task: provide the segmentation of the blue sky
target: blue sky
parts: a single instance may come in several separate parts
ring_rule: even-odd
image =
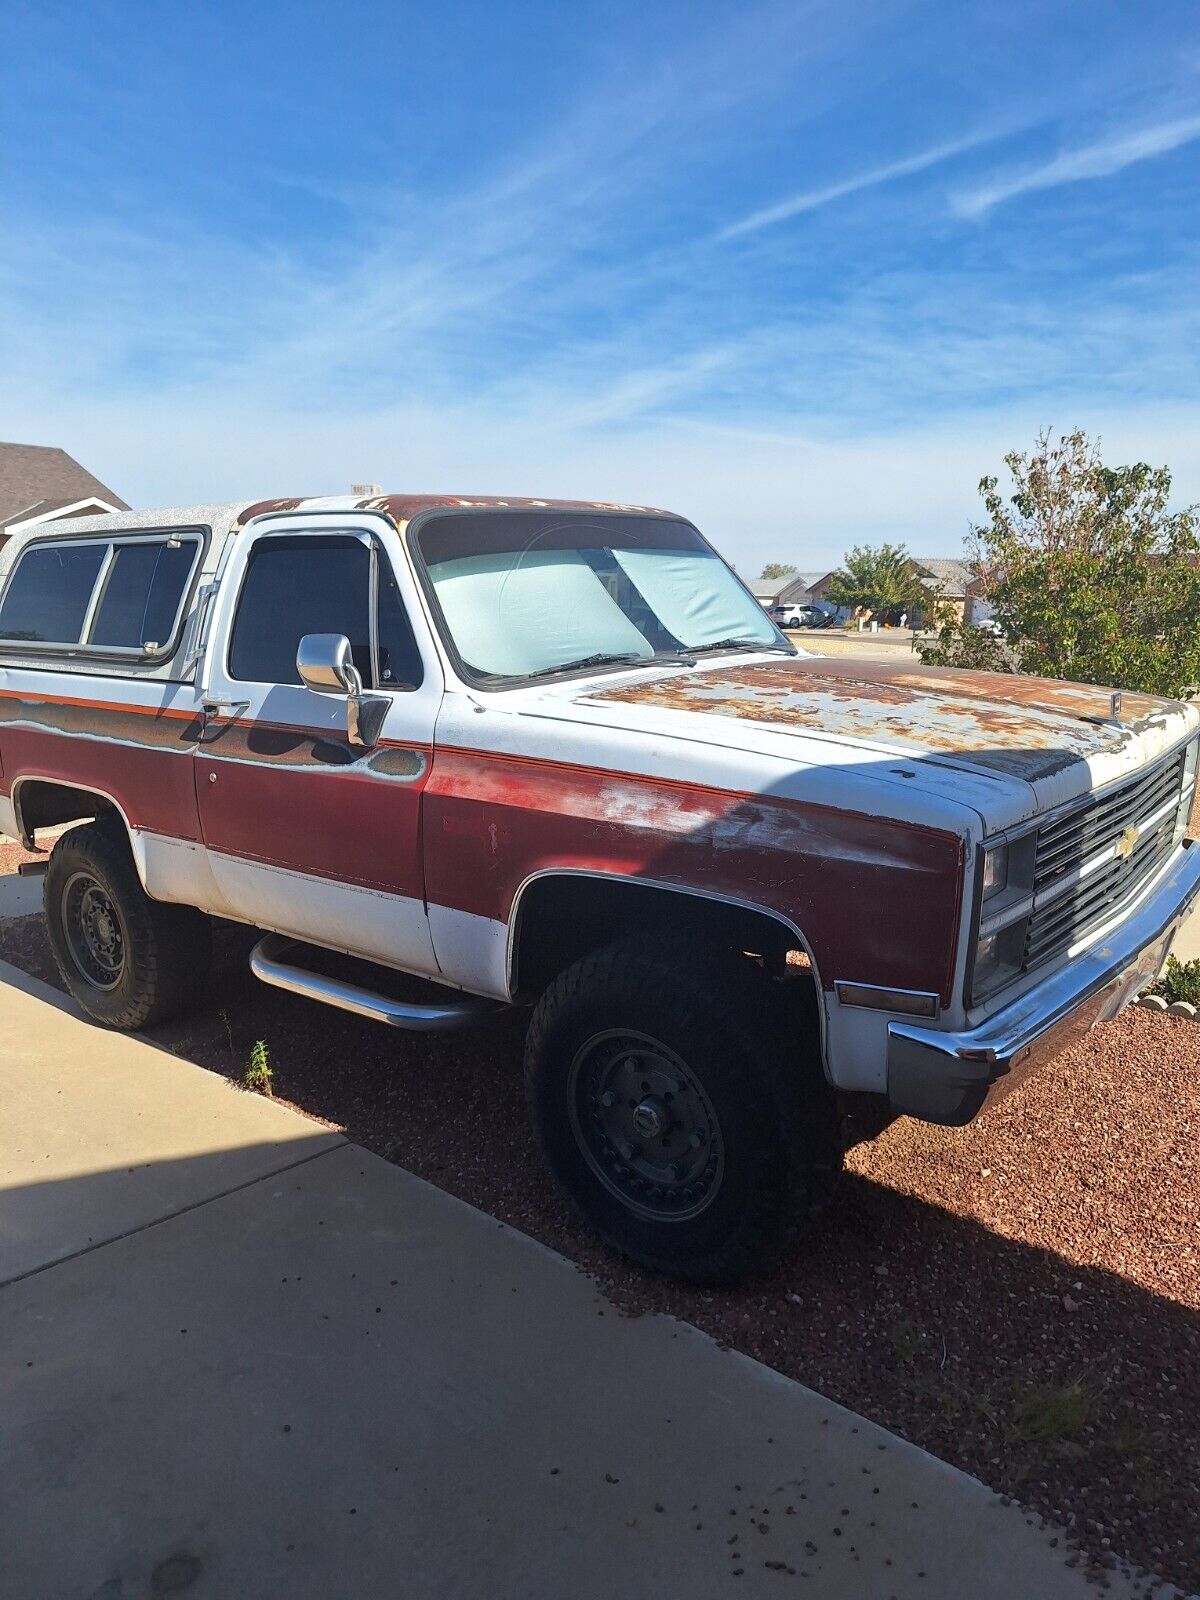
[[[1181,500],[1200,498],[1200,16],[1192,0],[1024,4],[944,0],[734,4],[442,0],[439,5],[6,0],[0,37],[0,438],[63,444],[135,504],[346,489],[353,479],[399,488],[554,494],[662,503],[690,514],[746,573],[775,557],[821,568],[856,540],[902,539],[920,554],[955,554],[978,503],[976,481],[1045,425],[1099,433],[1108,459],[1168,462]]]

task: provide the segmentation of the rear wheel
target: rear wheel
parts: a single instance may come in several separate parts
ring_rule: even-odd
[[[547,1161],[590,1222],[611,1245],[642,1264],[702,1282],[731,1281],[769,1263],[818,1213],[828,1198],[841,1163],[835,1103],[820,1067],[815,1030],[804,1030],[798,1047],[781,1050],[775,1041],[792,1035],[774,987],[751,965],[700,947],[664,958],[661,942],[636,936],[589,955],[561,974],[536,1007],[526,1047],[526,1082],[533,1118]]]
[[[192,908],[153,901],[143,891],[123,829],[100,820],[71,830],[59,839],[52,852],[45,879],[45,911],[52,948],[63,983],[84,1012],[95,1021],[111,1028],[131,1029],[166,1020],[194,1003],[207,975],[211,951],[209,919]]]

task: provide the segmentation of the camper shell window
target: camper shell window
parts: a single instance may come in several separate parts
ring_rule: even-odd
[[[190,588],[204,548],[206,529],[164,529],[108,535],[57,536],[32,540],[19,554],[13,569],[0,591],[0,647],[57,654],[112,656],[154,661],[168,658],[177,646],[180,626]]]

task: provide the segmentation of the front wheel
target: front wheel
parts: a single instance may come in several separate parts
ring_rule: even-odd
[[[142,888],[124,832],[106,821],[101,821],[71,829],[54,845],[45,879],[45,910],[52,949],[64,985],[87,1016],[106,1027],[131,1030],[168,1019],[194,1002],[207,974],[211,950],[209,919],[192,908],[153,901]]]
[[[797,1048],[779,1049],[786,1024],[772,986],[750,965],[699,947],[673,959],[661,955],[661,942],[636,936],[589,955],[562,973],[535,1008],[526,1049],[526,1083],[533,1121],[549,1164],[587,1218],[611,1246],[643,1265],[703,1282],[730,1282],[768,1264],[815,1217],[830,1195],[841,1160],[834,1098],[821,1071],[814,1030],[806,1030]]]

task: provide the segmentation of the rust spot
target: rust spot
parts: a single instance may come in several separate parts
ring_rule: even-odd
[[[427,755],[422,751],[410,748],[387,747],[372,755],[367,763],[371,771],[383,776],[416,779],[423,775],[428,764]]]
[[[656,508],[626,504],[536,498],[417,493],[401,494],[386,493],[354,500],[353,505],[359,510],[384,512],[397,524],[410,520],[421,512],[437,509],[459,510],[480,509],[546,509],[558,511],[608,511],[671,515]],[[237,516],[237,525],[242,526],[257,516],[301,509],[308,503],[308,496],[260,500],[242,509]]]
[[[1142,695],[1125,695],[1121,725],[1109,721],[1109,691],[1089,686],[1021,676],[865,662],[844,665],[816,657],[753,666],[720,668],[593,694],[592,699],[729,717],[874,743],[969,755],[973,762],[1026,777],[1043,776],[1069,763],[1105,749],[1116,750],[1156,720],[1183,710],[1176,703]]]
[[[665,515],[654,508],[612,503],[519,497],[478,496],[472,495],[384,494],[358,502],[359,509],[380,510],[385,512],[397,523],[410,520],[420,513],[435,509],[463,510],[478,509],[499,509],[584,511],[647,512]]]
[[[235,526],[243,526],[255,517],[269,513],[293,511],[299,508],[304,502],[303,497],[298,498],[285,498],[265,499],[247,506],[238,513]]]

